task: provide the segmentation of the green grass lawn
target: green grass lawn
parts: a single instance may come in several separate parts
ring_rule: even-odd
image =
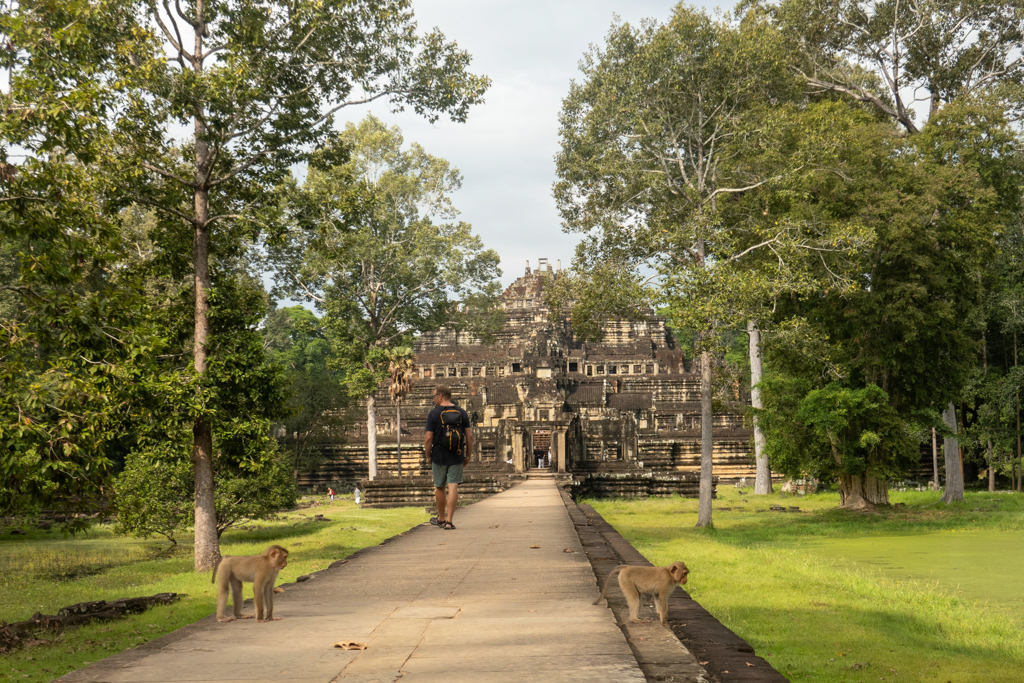
[[[722,622],[750,642],[775,668],[792,680],[837,683],[923,681],[939,683],[999,683],[1024,680],[1024,622],[1019,607],[1024,596],[1024,495],[968,492],[964,504],[938,505],[939,492],[892,492],[891,501],[906,506],[872,513],[837,511],[838,493],[802,497],[742,495],[731,487],[722,487],[715,502],[714,529],[695,529],[697,500],[676,498],[668,499],[587,501],[656,566],[683,559],[691,570],[687,591]],[[772,512],[769,505],[798,506],[800,511]]]
[[[68,630],[52,644],[28,648],[0,658],[0,680],[48,681],[98,660],[143,643],[212,614],[216,606],[216,592],[209,573],[194,573],[190,538],[183,539],[179,551],[168,553],[166,541],[116,538],[108,526],[97,526],[78,538],[65,539],[57,532],[32,531],[26,536],[0,535],[0,620],[11,622],[27,619],[36,611],[53,615],[59,608],[80,602],[142,596],[165,592],[184,593],[188,596],[168,606],[158,606],[142,614]],[[290,550],[288,567],[279,575],[278,584],[293,581],[297,576],[322,569],[364,547],[374,545],[428,519],[422,507],[381,510],[357,508],[351,500],[338,499],[335,504],[280,514],[276,520],[250,523],[246,529],[227,530],[220,541],[223,555],[244,555],[260,553],[270,544],[279,543]],[[329,522],[310,522],[315,514],[323,514]],[[245,586],[245,597],[251,597],[251,586]]]

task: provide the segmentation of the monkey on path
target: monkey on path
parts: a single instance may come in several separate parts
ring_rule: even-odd
[[[640,623],[639,615],[640,599],[641,595],[657,596],[657,610],[662,624],[667,624],[667,599],[677,584],[685,584],[688,579],[688,569],[684,563],[680,561],[665,567],[649,567],[622,565],[615,567],[606,578],[600,596],[592,603],[596,605],[604,597],[612,574],[619,570],[618,583],[628,603],[630,622]]]
[[[218,582],[217,619],[221,622],[228,622],[237,619],[252,618],[252,615],[243,616],[241,612],[242,600],[242,582],[250,582],[254,584],[254,598],[257,621],[262,622],[277,620],[273,618],[273,594],[274,584],[281,569],[287,566],[288,550],[278,545],[271,545],[262,555],[222,557],[214,568],[211,582]],[[229,585],[231,590],[234,617],[225,617]],[[221,576],[218,581],[218,570]]]

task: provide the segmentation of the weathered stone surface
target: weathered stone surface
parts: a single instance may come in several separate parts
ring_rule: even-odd
[[[431,507],[435,504],[433,480],[429,476],[409,477],[380,477],[374,481],[362,480],[359,485],[363,493],[363,507],[378,508],[417,506]],[[486,475],[465,475],[463,483],[459,487],[459,505],[467,505],[509,488],[515,484],[509,475],[496,474],[491,476]]]
[[[315,579],[298,585],[285,584],[286,592],[275,598],[275,612],[282,620],[260,624],[251,619],[221,624],[212,616],[139,647],[113,656],[58,679],[64,683],[184,683],[236,681],[302,681],[307,683],[395,681],[448,683],[541,681],[585,683],[645,683],[645,676],[609,611],[591,604],[597,594],[595,580],[556,488],[551,481],[529,481],[456,513],[457,530],[443,531],[424,523],[382,545],[366,548],[348,557],[348,562],[311,574]],[[343,641],[365,644],[366,650],[344,650],[333,645]]]

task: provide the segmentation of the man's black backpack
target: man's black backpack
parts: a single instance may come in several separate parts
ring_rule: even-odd
[[[451,454],[462,457],[464,437],[464,428],[462,414],[458,409],[453,407],[441,410],[440,419],[441,428],[439,434],[439,443],[443,445]]]

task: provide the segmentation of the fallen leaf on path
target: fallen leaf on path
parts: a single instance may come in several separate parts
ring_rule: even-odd
[[[569,548],[565,548],[563,551],[563,553],[575,553],[575,551],[573,549]]]
[[[345,650],[363,650],[367,649],[367,645],[365,644],[352,641],[340,641],[334,644],[334,648],[339,648]]]
[[[756,665],[748,662],[745,662],[747,666],[748,666],[752,667]]]
[[[275,593],[282,593],[286,590],[280,587],[275,587],[274,590]]]
[[[710,662],[706,661],[702,661],[700,662],[699,662],[702,666],[705,665],[706,665]]]
[[[536,545],[531,545],[530,548],[533,549],[538,549],[542,546]]]
[[[488,527],[492,529],[496,528],[499,528],[499,525],[495,525],[493,526]]]

